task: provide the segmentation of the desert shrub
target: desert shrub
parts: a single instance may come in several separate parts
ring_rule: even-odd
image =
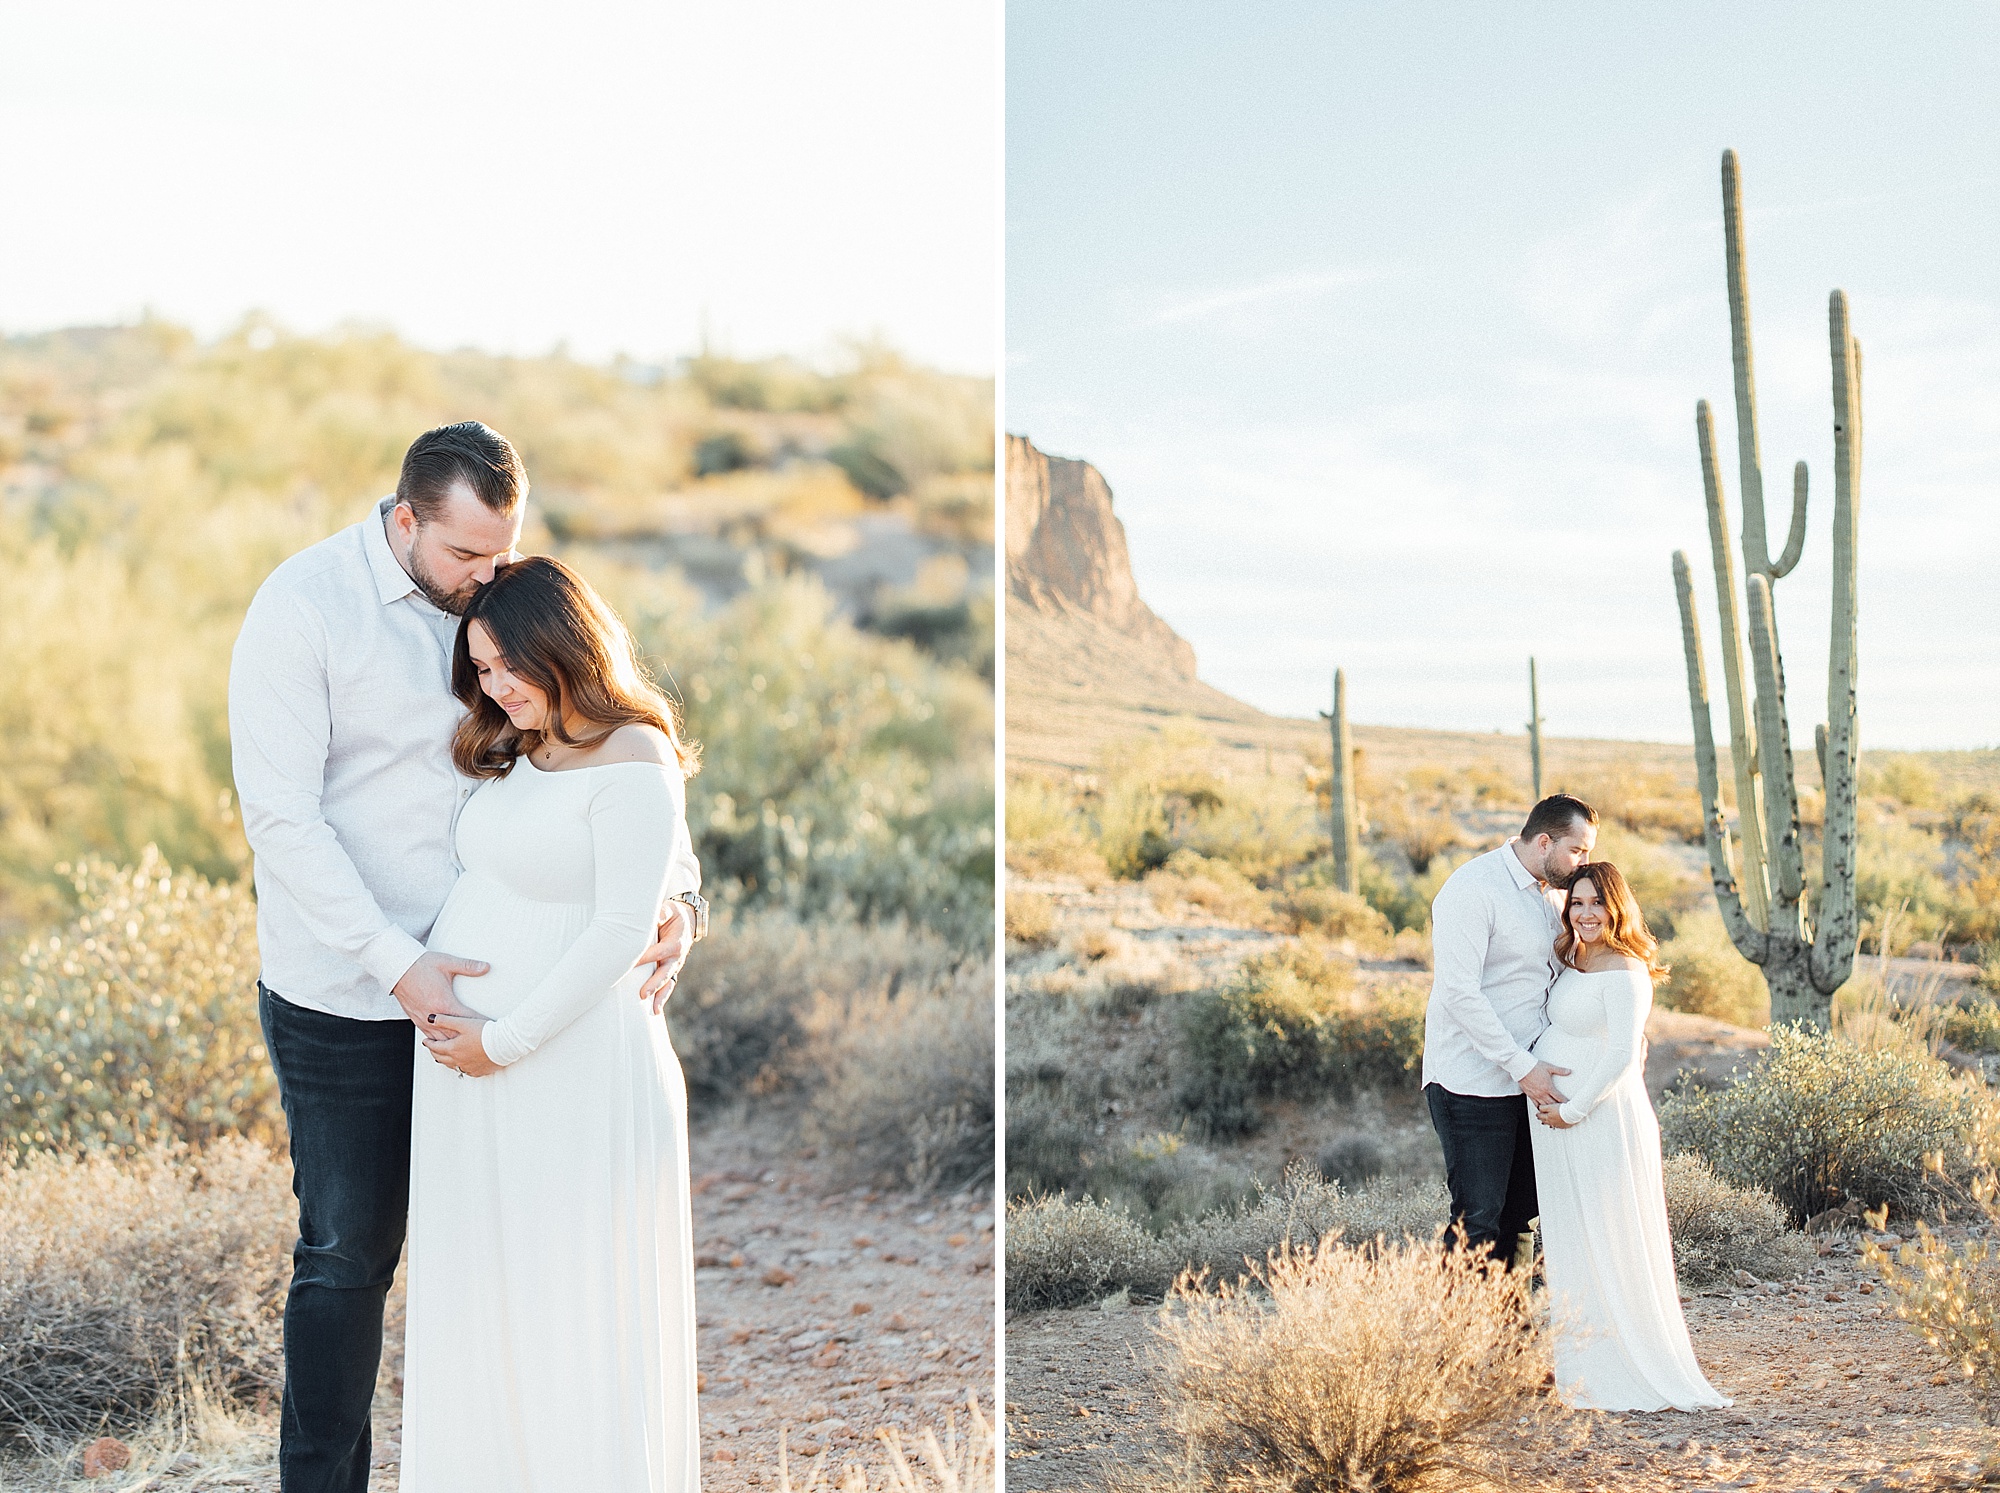
[[[813,1035],[812,1066],[824,1076],[814,1088],[806,1128],[836,1172],[856,1180],[942,1191],[985,1180],[993,1174],[995,1141],[993,967],[985,962],[964,965],[938,984],[869,990],[843,997],[819,996],[806,1024]]]
[[[1006,1220],[1005,1305],[1011,1312],[1080,1305],[1108,1294],[1135,1278],[1151,1279],[1165,1273],[1161,1244],[1122,1208],[1084,1199],[1072,1201],[1059,1194],[1008,1203]]]
[[[1943,1039],[1966,1052],[2000,1053],[2000,1002],[1986,994],[1941,1007],[1936,1014],[1938,1029]]]
[[[1919,759],[1896,754],[1870,753],[1863,763],[1859,790],[1864,794],[1890,798],[1908,808],[1928,808],[1937,804],[1941,795],[1938,775]]]
[[[1183,1271],[1201,1271],[1231,1279],[1280,1248],[1310,1246],[1335,1231],[1352,1241],[1430,1239],[1444,1226],[1450,1204],[1441,1186],[1380,1182],[1351,1191],[1324,1179],[1312,1165],[1295,1163],[1276,1184],[1257,1184],[1249,1197],[1149,1231],[1125,1204],[1051,1193],[1009,1203],[1006,1241],[1006,1276],[1009,1307],[1076,1305],[1122,1289],[1159,1299]],[[1011,1101],[1008,1122],[1011,1137],[1015,1122]]]
[[[1413,873],[1423,875],[1438,856],[1460,844],[1463,835],[1450,813],[1431,812],[1400,816],[1390,832],[1410,862]]]
[[[1246,1122],[1254,1129],[1254,1115],[1244,1113],[1249,1099],[1281,1097],[1349,1097],[1359,1089],[1406,1085],[1421,1057],[1425,996],[1413,986],[1401,985],[1366,993],[1356,989],[1352,964],[1313,941],[1301,940],[1247,961],[1228,985],[1191,997],[1182,1016],[1186,1062],[1178,1093],[1180,1106],[1217,1134],[1243,1133]]]
[[[100,1426],[134,1428],[190,1380],[224,1396],[244,1398],[278,1391],[282,1376],[280,1314],[296,1217],[288,1165],[253,1142],[225,1138],[203,1153],[153,1146],[127,1158],[101,1152],[80,1159],[40,1151],[0,1162],[0,1428],[46,1452]]]
[[[1967,1170],[1963,1152],[1984,1119],[1989,1103],[1975,1078],[1955,1076],[1949,1066],[1907,1046],[1862,1049],[1836,1035],[1779,1026],[1765,1061],[1724,1089],[1708,1091],[1684,1083],[1668,1094],[1659,1114],[1667,1152],[1696,1152],[1727,1182],[1772,1193],[1794,1224],[1850,1199],[1912,1215],[1963,1202]],[[1925,1158],[1941,1153],[1945,1169],[1933,1169]]]
[[[1636,767],[1609,765],[1592,771],[1555,773],[1547,791],[1569,793],[1584,800],[1597,810],[1602,820],[1616,823],[1636,835],[1653,838],[1668,837],[1690,844],[1700,844],[1703,838],[1702,814],[1695,785],[1665,772],[1651,772]]]
[[[817,1081],[819,1074],[808,1048],[805,1020],[819,999],[890,995],[906,987],[931,988],[941,983],[963,955],[934,932],[890,923],[869,925],[838,921],[802,922],[785,911],[768,910],[718,919],[712,934],[691,955],[666,1010],[670,1033],[685,1073],[691,1108],[698,1117],[744,1099],[773,1094]]]
[[[1045,947],[1051,942],[1054,928],[1054,903],[1045,894],[1008,889],[1005,905],[1005,931],[1008,939],[1031,949]]]
[[[1385,917],[1397,932],[1409,931],[1426,932],[1430,923],[1430,896],[1399,880],[1364,850],[1357,872],[1357,882],[1362,898]]]
[[[1218,778],[1208,766],[1216,749],[1213,740],[1197,731],[1175,726],[1155,738],[1116,744],[1105,751],[1097,789],[1087,802],[1101,852],[1114,874],[1132,879],[1164,865],[1178,851],[1190,851],[1207,861],[1228,863],[1248,878],[1265,882],[1308,858],[1322,841],[1309,801],[1288,778]]]
[[[1312,933],[1328,939],[1350,938],[1372,949],[1390,944],[1394,934],[1388,919],[1361,896],[1343,892],[1331,886],[1302,885],[1285,890],[1273,899],[1273,910],[1288,931],[1295,934]]]
[[[80,911],[60,932],[27,939],[12,970],[0,977],[0,1144],[66,1150],[102,1145],[128,1150],[166,1140],[202,1145],[231,1133],[276,1146],[286,1133],[257,1015],[255,908],[247,889],[174,872],[150,846],[132,868],[89,862],[68,872]]]
[[[1871,1243],[1865,1246],[1866,1259],[1878,1269],[1895,1303],[1896,1314],[1909,1324],[1965,1378],[1984,1419],[1990,1424],[2000,1419],[2000,1249],[1991,1237],[1971,1238],[1955,1244],[1940,1237],[1922,1220],[1917,1221],[1915,1240],[1892,1250]],[[2000,1212],[1989,1215],[1989,1227],[2000,1227]]]
[[[1531,1324],[1526,1274],[1492,1268],[1475,1257],[1424,1241],[1363,1250],[1332,1242],[1284,1251],[1256,1268],[1254,1282],[1209,1284],[1195,1276],[1175,1286],[1175,1311],[1162,1313],[1157,1330],[1166,1344],[1161,1367],[1172,1419],[1197,1481],[1204,1487],[1292,1490],[1372,1489],[1386,1493],[1460,1486],[1479,1439],[1538,1411],[1535,1393],[1550,1367],[1546,1341]]]
[[[1664,1168],[1666,1206],[1677,1275],[1684,1287],[1705,1285],[1745,1269],[1762,1278],[1773,1279],[1801,1274],[1817,1255],[1812,1242],[1789,1228],[1785,1215],[1773,1197],[1763,1190],[1735,1186],[1723,1180],[1699,1155],[1683,1153],[1666,1158]]]
[[[1747,1027],[1762,1027],[1769,1019],[1769,996],[1760,970],[1735,950],[1718,911],[1708,906],[1679,920],[1674,936],[1663,943],[1659,957],[1670,968],[1669,978],[1658,987],[1656,998],[1662,1006]]]
[[[1161,866],[1145,876],[1144,884],[1149,895],[1163,911],[1172,911],[1179,903],[1190,903],[1217,917],[1251,927],[1264,927],[1270,920],[1270,899],[1247,877],[1229,862],[1212,860],[1190,849],[1173,850]]]
[[[1366,1132],[1349,1132],[1337,1137],[1321,1149],[1316,1159],[1317,1166],[1323,1177],[1350,1189],[1369,1183],[1381,1175],[1385,1164],[1385,1154],[1380,1142]]]
[[[1043,777],[1023,774],[1009,777],[1004,805],[1007,866],[1028,874],[1070,874],[1097,882],[1111,873],[1082,815],[1074,810],[1070,796],[1056,784]]]

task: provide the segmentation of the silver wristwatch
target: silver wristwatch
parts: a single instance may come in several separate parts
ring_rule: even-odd
[[[709,929],[709,903],[698,892],[688,891],[676,894],[669,899],[686,904],[692,910],[694,925],[693,941],[698,941],[707,936]]]

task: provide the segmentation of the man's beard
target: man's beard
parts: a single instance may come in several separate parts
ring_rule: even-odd
[[[461,615],[478,589],[476,583],[469,583],[458,593],[447,591],[428,571],[421,557],[420,549],[413,545],[410,553],[408,569],[420,592],[438,609],[450,615]]]

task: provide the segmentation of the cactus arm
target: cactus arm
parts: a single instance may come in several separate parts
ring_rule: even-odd
[[[1858,838],[1857,595],[1857,549],[1861,435],[1860,351],[1850,332],[1845,294],[1836,290],[1830,298],[1829,323],[1834,408],[1835,470],[1832,621],[1829,666],[1822,894],[1818,933],[1811,954],[1810,973],[1815,988],[1829,994],[1851,974],[1859,927],[1856,881]]]
[[[1729,303],[1743,525],[1743,550],[1746,574],[1772,574],[1773,568],[1769,560],[1755,399],[1754,373],[1742,217],[1742,197],[1739,165],[1734,150],[1724,150],[1721,167],[1724,214],[1726,271]]]
[[[1332,759],[1331,808],[1335,884],[1340,890],[1351,894],[1358,891],[1358,850],[1357,817],[1352,768],[1353,753],[1347,718],[1344,670],[1336,670],[1334,678],[1334,707],[1330,718]]]
[[[1531,656],[1529,663],[1531,702],[1531,718],[1528,724],[1531,752],[1532,784],[1535,801],[1539,802],[1543,796],[1543,768],[1541,730],[1542,719],[1539,708],[1537,669],[1535,659]]]
[[[1787,576],[1797,565],[1801,556],[1806,535],[1808,474],[1807,462],[1800,461],[1795,464],[1792,515],[1784,551],[1768,573],[1773,580]]]
[[[1753,574],[1746,581],[1751,655],[1756,676],[1758,721],[1766,823],[1766,843],[1771,862],[1773,903],[1768,927],[1775,931],[1782,926],[1803,937],[1799,906],[1804,891],[1796,792],[1785,706],[1783,665],[1768,577]]]
[[[1734,558],[1729,540],[1726,504],[1716,460],[1712,421],[1707,401],[1697,403],[1696,421],[1719,613],[1720,642],[1723,656],[1725,693],[1730,723],[1730,745],[1741,846],[1740,888],[1747,917],[1759,929],[1768,927],[1768,880],[1755,727],[1745,689],[1744,645],[1738,614]]]
[[[1699,789],[1703,811],[1704,836],[1716,900],[1733,944],[1747,960],[1763,964],[1770,938],[1747,917],[1732,865],[1728,822],[1722,808],[1708,687],[1689,566],[1684,552],[1674,552],[1673,572],[1681,616]]]

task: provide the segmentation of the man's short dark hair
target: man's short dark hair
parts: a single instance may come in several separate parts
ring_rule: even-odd
[[[528,494],[529,484],[524,465],[512,445],[497,432],[479,421],[466,421],[430,429],[411,444],[404,458],[396,490],[397,501],[409,506],[420,523],[435,521],[451,488],[463,480],[486,507],[500,514],[510,514]]]
[[[1599,816],[1591,806],[1576,797],[1558,793],[1545,798],[1534,805],[1520,833],[1520,840],[1531,842],[1543,833],[1555,839],[1565,838],[1580,822],[1592,826],[1598,825]]]

